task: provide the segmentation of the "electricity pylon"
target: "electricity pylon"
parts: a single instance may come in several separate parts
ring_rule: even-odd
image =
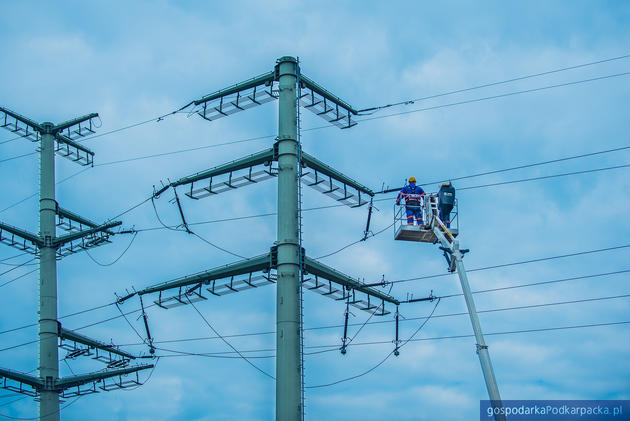
[[[39,235],[34,233],[0,222],[0,241],[34,255],[39,261],[39,377],[11,370],[0,368],[0,377],[3,381],[0,387],[39,398],[39,418],[43,421],[54,421],[60,419],[59,396],[68,397],[97,392],[96,383],[112,377],[120,377],[120,383],[111,387],[123,386],[122,375],[153,367],[149,364],[126,367],[130,359],[136,358],[110,345],[96,341],[61,327],[57,313],[57,260],[68,255],[109,242],[109,236],[115,234],[109,229],[122,224],[119,220],[96,224],[58,206],[55,196],[55,152],[83,166],[93,165],[93,152],[76,142],[77,138],[94,133],[93,121],[99,114],[91,114],[56,125],[46,122],[40,124],[0,106],[0,126],[31,141],[40,143],[40,184]],[[58,349],[60,345],[71,352],[67,355],[71,358],[81,355],[91,355],[93,349],[98,354],[95,358],[107,363],[112,370],[60,378]],[[56,229],[58,225],[70,233],[57,237]],[[94,384],[92,389],[81,389],[81,385]],[[19,386],[11,385],[7,380],[18,382]],[[63,343],[64,340],[74,343],[74,347]],[[102,389],[107,390],[108,386],[104,383]],[[25,384],[33,389],[25,389]]]
[[[464,254],[470,250],[460,248],[459,241],[456,237],[459,230],[448,228],[439,217],[438,200],[437,195],[427,195],[422,208],[424,226],[407,225],[403,224],[402,206],[395,215],[395,225],[398,221],[401,225],[395,228],[395,239],[397,240],[433,243],[439,242],[448,264],[450,273],[457,271],[476,341],[476,348],[491,404],[495,410],[494,417],[496,421],[505,421],[505,415],[498,409],[502,408],[502,401],[488,350],[482,331],[463,260]]]
[[[352,107],[302,74],[297,60],[291,56],[278,59],[274,70],[257,77],[216,92],[193,102],[197,114],[210,121],[277,99],[279,103],[278,135],[272,148],[184,178],[164,186],[153,194],[157,197],[172,186],[184,227],[189,231],[176,190],[180,186],[189,186],[184,194],[193,199],[211,196],[269,178],[278,178],[277,240],[269,253],[217,268],[152,286],[127,295],[121,302],[137,294],[141,297],[150,293],[159,293],[156,305],[166,308],[206,299],[201,288],[206,284],[208,293],[217,296],[274,283],[277,289],[276,338],[276,421],[298,421],[304,419],[303,392],[301,291],[303,287],[379,315],[391,313],[385,307],[386,302],[396,306],[401,303],[392,297],[307,256],[301,242],[299,185],[300,181],[351,207],[363,206],[374,195],[373,191],[306,153],[302,152],[298,132],[298,103],[341,128],[349,128],[357,123],[351,118],[358,113]],[[173,296],[163,297],[161,292],[173,289],[178,290]]]

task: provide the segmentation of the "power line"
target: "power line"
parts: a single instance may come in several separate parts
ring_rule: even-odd
[[[501,169],[488,171],[465,176],[456,177],[452,178],[424,183],[417,183],[420,185],[432,185],[439,184],[446,181],[455,181],[500,173],[505,172],[528,168],[555,163],[581,158],[626,150],[630,149],[630,145],[621,147],[594,152],[576,155],[550,160],[527,164]],[[380,194],[384,192],[379,192],[376,194]]]
[[[29,397],[27,396],[23,396],[6,403],[0,404],[0,407],[2,407],[6,406],[11,405],[11,404],[21,400],[26,399]],[[6,395],[8,396],[15,397],[16,395]],[[17,392],[15,393],[17,394]]]
[[[539,303],[516,306],[489,309],[478,311],[478,313],[491,313],[553,306],[612,300],[630,297],[630,294],[610,296],[585,298],[583,299],[544,303]],[[220,338],[217,336],[213,337],[208,337],[186,338],[170,340],[156,341],[155,343],[160,344],[190,342],[217,339]],[[231,338],[255,336],[262,336],[275,334],[275,331],[265,331],[263,332],[257,332],[223,335],[226,338]],[[551,281],[533,284],[529,284],[500,288],[499,290],[524,287],[543,284],[553,282],[561,282],[576,279],[585,279],[589,277],[604,276],[602,275],[596,275]],[[349,323],[348,327],[360,326],[361,328],[366,325],[389,324],[394,323],[394,320],[381,320],[369,322],[369,318],[367,323]],[[345,327],[344,325],[325,325],[306,328],[303,330],[308,331],[333,329]],[[461,316],[467,316],[468,312],[458,312],[433,315],[432,318],[445,318]],[[428,316],[418,316],[420,317],[406,318],[401,322],[409,322],[414,321],[423,320]],[[441,299],[445,299],[463,295],[461,293],[437,297]],[[491,292],[495,292],[496,289],[474,291],[473,294],[477,294]],[[127,343],[119,346],[135,346],[142,345],[142,343]]]
[[[630,245],[623,245],[611,247],[584,251],[566,254],[520,261],[496,265],[482,267],[466,270],[469,272],[481,271],[512,266],[532,263],[553,260],[563,258],[572,257],[596,253],[615,250],[630,247]],[[391,283],[400,283],[412,281],[429,279],[446,276],[453,275],[453,273],[443,273],[441,274],[430,275],[399,280],[387,281]]]
[[[36,259],[34,257],[20,264],[11,265],[15,267],[13,267],[4,272],[0,273],[0,276],[4,275],[10,272],[26,265],[30,263]]]
[[[359,110],[359,112],[373,111],[400,105],[406,105],[421,101],[480,89],[542,76],[576,69],[624,59],[630,57],[630,55],[622,55],[615,57],[609,58],[567,67],[560,68],[538,73],[531,74],[512,78],[506,80],[488,83],[467,88],[459,89],[423,97],[407,100],[396,103],[373,107]],[[152,122],[157,122],[161,121],[166,117],[173,115],[180,112],[192,104],[191,102],[177,110],[153,118],[128,125],[120,128],[86,137],[80,141],[86,141],[143,125]],[[22,138],[22,136],[19,136],[0,142],[0,145],[8,143]]]
[[[483,293],[500,291],[520,288],[532,286],[536,286],[577,280],[589,279],[593,278],[613,275],[625,273],[629,273],[630,270],[620,270],[618,271],[588,275],[571,277],[547,281],[538,282],[511,286],[500,287],[481,290],[474,291],[471,293],[476,294]],[[448,298],[456,296],[463,296],[462,292],[457,294],[447,295],[440,297],[443,298]]]
[[[169,113],[165,114],[146,120],[135,123],[105,132],[87,136],[79,140],[79,142],[83,142],[104,136],[122,131],[133,128],[152,122],[158,122],[162,121],[167,117],[181,112],[185,108],[192,104],[190,103],[185,106],[179,109]],[[0,145],[4,144],[23,138],[23,136],[19,136],[0,142]]]
[[[17,277],[5,282],[1,284],[0,283],[0,288],[12,283],[26,276],[36,272],[40,269],[38,268],[36,268]]]
[[[72,317],[78,315],[84,314],[90,312],[104,308],[114,305],[116,301],[97,306],[82,310],[62,316],[58,318],[59,320]],[[37,323],[29,324],[14,328],[2,331],[0,331],[0,335],[3,334],[9,333],[14,331],[21,330],[31,327],[37,326]],[[139,309],[134,312],[140,311]]]
[[[126,322],[140,340],[145,344],[147,343],[147,339],[143,338],[138,331],[129,320],[126,316],[126,315],[120,308],[119,304],[118,303],[114,304],[120,313],[121,317],[123,317]]]
[[[1,213],[14,207],[24,202],[29,199],[34,197],[37,196],[38,192],[36,192],[24,198],[19,201],[12,204],[5,208],[0,210],[0,214]],[[56,182],[55,185],[58,185],[88,170],[89,168],[90,167],[79,170],[78,172],[77,172]]]
[[[0,163],[2,163],[18,159],[24,157],[37,154],[39,152],[31,152],[27,153],[15,156],[8,158],[2,159],[1,158]]]
[[[5,140],[1,142],[0,141],[0,145],[8,143],[22,138],[22,136],[16,136],[18,137],[11,138],[7,140]]]
[[[340,252],[348,248],[361,242],[365,241],[369,238],[374,237],[384,232],[390,228],[395,224],[393,223],[375,233],[372,233],[366,237],[360,239],[351,243],[350,243],[335,251],[318,257],[315,259],[322,259],[331,256]]]
[[[85,250],[89,258],[95,263],[100,266],[104,267],[113,265],[119,261],[126,253],[129,250],[133,243],[138,233],[134,231],[134,234],[130,242],[123,252],[114,260],[112,262],[105,264],[102,263],[97,261],[89,252],[89,250]]]
[[[464,176],[448,179],[452,181],[488,175],[543,165],[565,161],[579,158],[615,152],[630,149],[630,145],[622,147],[565,157],[556,159],[517,166],[503,169],[495,170]],[[518,183],[546,179],[591,173],[623,168],[627,168],[628,164],[627,165],[615,166],[545,176],[514,180],[483,185],[462,187],[458,190],[466,190]],[[242,217],[228,218],[203,222],[192,223],[188,225],[195,225],[236,220],[275,215],[277,213],[267,213]],[[12,208],[37,195],[37,192],[5,208],[0,210],[0,213]],[[311,208],[306,208],[301,210],[306,211],[345,206],[341,204]],[[82,173],[88,169],[86,168],[59,181],[55,184],[59,184]],[[111,219],[114,219],[134,209],[150,199],[149,198],[134,207]],[[155,228],[139,229],[136,231],[144,231],[157,230],[162,228],[157,227]],[[446,180],[426,183],[420,183],[423,185],[429,185],[438,184]],[[383,194],[399,189],[388,189],[381,192],[376,192],[376,194]],[[377,199],[374,201],[381,201],[394,200],[392,199]]]
[[[359,378],[370,373],[375,370],[387,361],[391,355],[396,351],[394,349],[387,354],[385,358],[375,365],[367,370],[357,375],[356,375],[338,380],[329,383],[311,386],[305,386],[305,388],[320,388],[332,386],[338,384]],[[440,299],[438,299],[435,304],[433,309],[431,313],[406,341],[405,341],[397,348],[399,349],[401,348],[414,338],[417,333],[423,328],[430,319],[440,303]]]
[[[473,291],[473,294],[477,294],[533,286],[578,280],[621,274],[630,272],[630,269],[610,272],[586,275],[532,283],[501,287],[483,290]],[[620,246],[609,248],[582,252],[527,261],[527,263],[538,261],[605,251],[618,249],[630,246]],[[59,317],[59,319],[67,318],[104,308],[116,304],[116,301],[105,304]],[[80,327],[73,330],[80,330],[117,319],[125,316],[119,315]],[[242,334],[224,335],[225,338],[236,337],[274,334],[276,332],[268,331],[269,332],[248,333]],[[200,338],[181,339],[170,341],[156,341],[156,343],[164,343],[181,342],[212,339],[217,339],[210,337]],[[34,323],[7,330],[0,331],[0,335],[38,325]],[[306,328],[304,330],[313,330],[343,327],[339,325],[333,325],[331,326],[325,326]],[[419,279],[427,279],[423,277],[396,281],[388,281],[392,283],[404,282]],[[460,294],[443,295],[441,298],[448,298],[462,295]],[[126,315],[140,312],[141,308],[124,313]],[[517,262],[498,266],[503,267],[517,264],[521,264],[524,262]],[[468,271],[485,270],[496,266],[491,267],[472,269]],[[31,341],[17,346],[24,346],[38,341]],[[369,324],[390,323],[382,321],[376,321]],[[440,275],[433,275],[429,277],[447,276],[451,274],[442,274]],[[450,317],[450,315],[437,315],[433,317]],[[156,306],[153,303],[145,308],[150,308]],[[489,312],[497,310],[484,310],[478,312]],[[468,313],[456,313],[452,315],[463,315]],[[349,324],[349,326],[357,326],[361,324]],[[585,301],[593,301],[590,299],[585,299]],[[125,344],[129,346],[138,344]],[[13,350],[16,346],[8,348]],[[506,308],[507,311],[512,308]],[[8,349],[0,349],[2,351]],[[552,303],[550,305],[557,305]]]
[[[609,251],[630,247],[630,245],[617,246],[553,256],[514,262],[498,265],[469,269],[468,272],[488,270],[498,268],[537,262],[556,259]],[[491,289],[490,291],[545,284],[597,277],[625,273],[629,272],[630,270],[621,270],[619,271],[581,276],[529,284]],[[391,281],[386,282],[393,284],[434,278],[452,275],[451,273],[438,274]],[[83,310],[59,317],[59,319],[67,318],[104,308],[114,304],[117,302],[111,302],[106,304]],[[0,331],[0,335],[34,326],[37,324],[30,324],[8,330]],[[97,324],[112,320],[120,317],[120,316],[108,319],[95,323]],[[141,311],[138,309],[125,314],[129,314]],[[96,324],[91,324],[81,328],[91,327]],[[146,307],[149,308],[156,304]]]
[[[373,107],[359,110],[360,113],[370,111],[375,112],[383,109],[401,105],[408,105],[416,102],[465,92],[509,83],[528,79],[580,68],[581,68],[628,58],[630,55],[623,55],[615,57],[562,68],[552,70],[513,78],[497,82],[493,82],[462,89],[455,90],[423,97],[402,101],[396,103]]]
[[[22,253],[12,256],[6,258],[0,259],[0,262],[4,262],[8,260],[11,260],[15,258],[20,257],[31,253],[26,252],[22,252]]]
[[[231,255],[239,258],[248,260],[248,258],[235,253],[223,248],[212,242],[204,238],[198,234],[192,231],[188,228],[188,224],[183,221],[182,220],[183,226],[187,229],[183,230],[178,228],[182,225],[176,227],[172,227],[165,224],[160,217],[155,204],[154,198],[152,196],[151,200],[154,212],[157,219],[163,227],[163,228],[174,231],[186,232],[193,235],[202,241],[211,246],[215,248]]]
[[[630,167],[630,164],[623,165],[613,166],[595,169],[585,170],[573,172],[544,176],[535,177],[516,180],[501,182],[486,184],[482,185],[459,188],[459,190],[468,190],[480,188],[491,187],[510,184],[547,179],[561,177],[591,173],[616,169],[626,168]]]
[[[153,195],[149,197],[134,205],[111,218],[109,218],[110,221],[118,218],[134,210],[150,200],[154,199],[153,198]]]
[[[491,309],[481,310],[477,313],[487,313],[509,311],[553,306],[560,305],[567,305],[616,299],[625,298],[630,297],[630,294],[601,297],[594,297],[581,299],[547,303],[541,303]],[[157,341],[154,343],[169,343],[188,342],[200,340],[221,339],[225,342],[227,342],[226,338],[275,334],[275,332],[259,332],[243,334],[221,335],[213,329],[217,336],[213,337],[180,339],[176,340]],[[89,327],[115,319],[123,317],[143,343],[133,343],[123,344],[119,346],[128,346],[145,345],[144,339],[126,317],[126,315],[141,311],[140,309],[125,313],[120,310],[121,315],[98,322],[90,324],[74,330],[78,330]],[[403,319],[403,321],[428,320],[430,318],[444,318],[469,315],[465,312],[452,313],[433,315],[433,311],[429,316],[425,316]],[[551,330],[557,330],[562,328],[546,328],[542,329],[532,329],[499,333],[490,333],[490,335],[512,333],[529,332]],[[39,342],[39,340],[34,340],[0,349],[0,352],[14,349]],[[267,349],[240,351],[233,348],[235,353],[238,353],[242,357],[242,353],[259,352],[268,352],[273,350]],[[343,327],[339,325],[332,325],[330,326],[325,326],[306,328],[304,330],[317,330]],[[583,325],[578,327],[600,326],[630,323],[630,321],[626,322],[616,322],[605,324]],[[307,346],[306,348],[338,347],[338,345],[319,345],[317,346]],[[371,342],[367,343],[356,343],[353,345],[360,345],[390,343],[391,342]],[[374,324],[393,323],[393,321],[375,321],[367,324]],[[474,335],[459,335],[461,336],[444,337],[444,339],[451,338],[469,337]],[[461,295],[462,294],[454,294],[438,298],[448,298]],[[477,291],[472,293],[481,293],[493,291],[492,289],[487,291]],[[356,326],[361,324],[357,323],[348,326]],[[440,337],[431,339],[442,339]],[[194,305],[196,311],[199,312]],[[564,280],[554,281],[559,282]],[[155,306],[152,305],[146,308]]]
[[[104,136],[122,131],[140,126],[148,123],[155,122],[159,122],[164,120],[164,118],[171,116],[180,112],[184,108],[191,104],[187,104],[189,105],[183,107],[179,109],[163,115],[155,117],[154,118],[135,123],[116,129],[111,130],[106,132],[96,134],[89,136],[87,136],[80,140],[80,142],[83,142]]]
[[[587,79],[525,90],[512,92],[508,93],[445,104],[397,113],[356,120],[360,122],[387,118],[400,115],[425,111],[442,108],[495,99],[522,94],[579,84],[628,75],[630,72],[615,74],[600,77]],[[167,152],[113,161],[94,165],[97,166],[112,165],[127,162],[182,153],[228,145],[265,139],[274,138],[275,135],[262,136],[231,141],[218,144],[202,146],[193,148],[183,149]],[[332,123],[325,125],[301,130],[304,131],[312,131],[335,126]]]
[[[389,114],[381,116],[372,117],[356,120],[360,122],[370,121],[408,114],[438,109],[473,103],[502,98],[523,94],[586,83],[629,75],[630,71],[621,73],[613,74],[592,78],[541,87],[484,97],[444,104],[412,110]],[[244,139],[219,144],[202,146],[194,148],[183,149],[162,153],[136,157],[108,162],[94,165],[97,166],[112,165],[122,163],[188,152],[193,151],[227,145],[275,137],[275,135],[267,135],[254,138]],[[333,124],[329,124],[302,130],[305,131],[310,131],[333,127]],[[34,154],[35,152],[27,154],[13,157],[2,160],[0,163],[11,160]]]
[[[530,333],[552,331],[599,327],[623,325],[630,324],[630,321],[621,321],[598,323],[575,325],[557,326],[517,330],[501,331],[486,333],[483,335],[495,336],[511,334]],[[422,338],[413,338],[408,342],[416,342],[455,339],[470,338],[475,336],[472,334],[464,334],[460,335],[437,336]],[[168,351],[184,354],[183,356],[192,356],[217,357],[222,354],[234,354],[234,352],[228,351],[224,351],[216,353],[191,353],[184,351],[170,350]],[[338,351],[339,344],[330,344],[328,345],[315,345],[305,346],[306,349],[317,349],[326,348],[325,352]],[[393,341],[372,341],[370,342],[361,342],[353,343],[352,346],[367,346],[391,344]],[[273,352],[273,348],[261,349],[241,350],[242,353]],[[319,352],[305,353],[308,355],[318,354]],[[162,357],[174,357],[176,356],[163,355]],[[265,356],[259,358],[267,358],[276,356]],[[252,355],[247,358],[255,358]],[[436,318],[439,316],[434,316],[431,318]]]
[[[73,400],[69,403],[63,407],[61,407],[58,411],[54,411],[54,412],[42,415],[41,418],[45,418],[59,413],[63,410],[67,408],[76,402],[82,397],[85,395],[79,395]],[[14,417],[2,414],[0,414],[0,417],[15,420],[27,421],[28,420],[39,420],[40,418],[39,416],[37,417],[28,418]]]
[[[630,75],[630,72],[622,72],[598,77],[563,83],[528,89],[472,99],[459,101],[445,104],[438,105],[412,110],[361,119],[357,119],[357,122],[362,122],[382,119],[397,116],[445,108],[462,105],[503,98],[523,94],[537,92],[562,87],[572,86],[579,84],[586,83]]]
[[[165,156],[178,154],[223,146],[271,138],[275,138],[277,135],[265,135],[256,137],[248,138],[208,145],[166,152],[123,159],[96,164],[94,165],[95,167],[108,166],[123,163],[155,158]]]
[[[202,241],[208,244],[217,249],[236,257],[238,257],[242,259],[249,260],[249,258],[230,251],[217,245],[217,244],[213,243],[206,239],[202,237],[198,234],[194,232],[192,232],[193,235]]]
[[[255,369],[271,379],[276,380],[275,377],[260,368],[249,360],[240,352],[226,339],[218,333],[218,331],[214,328],[197,308],[191,300],[187,297],[189,303],[203,320],[205,323],[214,333],[216,335],[235,352],[245,361]]]
[[[513,184],[531,181],[536,181],[546,179],[584,174],[615,169],[625,168],[630,167],[630,165],[625,165],[578,171],[569,173],[555,174],[544,176],[530,178],[520,179],[481,185],[461,187],[457,190],[470,190],[480,188],[494,187],[502,185]],[[236,217],[216,219],[189,223],[189,226],[226,222],[263,217],[276,216],[275,212],[258,214]],[[343,207],[347,205],[341,204],[330,205],[308,208],[303,208],[302,211],[309,211]],[[160,227],[137,228],[133,230],[139,232],[166,229],[176,229],[165,224]],[[390,198],[375,199],[374,202],[392,201],[396,198],[391,196]],[[361,241],[357,241],[334,252],[333,254],[337,253],[350,246]],[[374,193],[381,194],[390,192],[390,190]],[[460,177],[463,178],[469,178],[474,176]],[[328,257],[325,255],[318,258]]]

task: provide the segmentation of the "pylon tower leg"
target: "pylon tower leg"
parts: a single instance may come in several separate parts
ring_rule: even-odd
[[[277,142],[278,160],[278,199],[277,244],[278,255],[277,268],[277,321],[276,392],[276,421],[301,421],[303,417],[303,410],[301,402],[302,385],[301,368],[300,315],[299,289],[300,275],[299,256],[298,185],[299,181],[298,170],[297,111],[297,92],[296,87],[298,62],[294,57],[283,57],[278,60],[277,66],[279,86],[279,126]]]
[[[59,421],[59,394],[52,388],[59,377],[57,302],[57,282],[56,249],[54,245],[56,234],[56,227],[55,220],[57,205],[55,198],[55,173],[54,136],[49,132],[42,135],[41,141],[40,164],[40,235],[44,242],[44,246],[40,248],[39,323],[39,374],[46,387],[40,392],[40,402],[39,409],[40,421]],[[43,128],[51,130],[54,126],[50,123],[42,123]]]

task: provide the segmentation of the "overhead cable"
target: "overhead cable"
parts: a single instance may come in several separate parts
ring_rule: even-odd
[[[541,72],[513,78],[497,82],[492,82],[467,88],[460,89],[413,99],[406,100],[395,103],[372,107],[359,110],[359,113],[370,112],[375,112],[383,109],[401,105],[409,105],[417,102],[441,97],[480,89],[514,82],[528,79],[552,74],[605,63],[625,59],[630,57],[630,55],[624,55],[590,62],[572,66]]]
[[[623,245],[591,250],[546,257],[532,259],[496,265],[482,267],[470,269],[467,269],[467,272],[471,272],[482,271],[506,267],[527,264],[532,263],[579,256],[596,253],[621,249],[630,247],[630,243],[629,245]],[[387,281],[392,284],[421,280],[453,275],[453,273],[444,273],[440,274],[430,275],[391,281]]]
[[[564,305],[613,300],[630,297],[630,293],[612,296],[594,297],[572,300],[530,304],[481,310],[479,313],[489,313],[528,309]],[[482,290],[474,291],[473,294],[479,294],[517,288],[546,284],[553,282],[563,282],[571,280],[584,279],[607,275],[605,274],[598,274],[587,276],[561,279],[552,281],[512,286],[495,289]],[[155,341],[156,344],[180,343],[220,339],[218,336],[205,337],[183,338],[169,340]],[[223,335],[224,338],[232,338],[256,336],[263,336],[275,334],[275,330],[258,332],[240,333]],[[349,323],[348,326],[351,327],[370,325],[391,324],[395,320],[387,320],[369,321],[369,318],[367,322],[357,323]],[[310,331],[342,328],[345,325],[325,325],[323,326],[314,326],[303,329],[306,331]],[[433,318],[445,318],[468,315],[467,311],[434,315]],[[424,320],[427,316],[405,318],[401,321],[408,322],[419,320]],[[463,295],[461,293],[442,296],[435,298],[446,299]],[[119,346],[137,346],[145,343],[126,343]],[[630,271],[621,271],[621,273],[630,272]]]
[[[540,91],[586,83],[630,75],[630,72],[622,72],[598,77],[557,84],[494,95],[427,107],[379,116],[365,118],[355,120],[361,122],[376,120],[408,114],[444,108],[502,98],[528,93],[538,92]],[[214,147],[262,139],[275,137],[275,135],[268,135],[255,138],[244,139],[220,144],[203,146],[149,155],[130,158],[97,164],[95,166],[111,165],[115,164],[176,154]],[[331,127],[337,127],[331,124],[304,129],[302,131],[310,131],[323,129]],[[31,155],[38,152],[33,152],[28,154],[7,158],[0,162],[8,161]]]
[[[304,386],[309,389],[316,388],[320,388],[332,386],[338,384],[359,378],[370,373],[375,370],[383,364],[388,360],[390,356],[394,354],[395,350],[391,350],[386,356],[385,358],[375,365],[367,370],[359,374],[349,377],[334,381],[328,383],[310,386]],[[397,347],[396,349],[400,349],[413,339],[432,317],[440,302],[439,298],[435,304],[432,311],[429,315],[423,322],[413,333],[410,337]]]

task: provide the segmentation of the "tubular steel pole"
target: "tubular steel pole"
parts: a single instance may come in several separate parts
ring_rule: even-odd
[[[303,412],[301,401],[302,380],[301,371],[300,317],[299,289],[300,285],[298,218],[298,153],[297,130],[297,96],[296,87],[298,64],[294,57],[283,57],[278,59],[277,66],[279,86],[279,126],[277,142],[278,149],[278,208],[277,231],[277,346],[276,369],[276,421],[301,421]]]
[[[476,343],[477,351],[489,396],[493,408],[501,408],[502,406],[500,395],[493,368],[487,346],[484,339],[468,280],[465,268],[462,259],[463,255],[459,248],[459,242],[455,239],[452,254],[454,258],[462,289],[468,310],[477,344]],[[495,414],[495,421],[506,421],[505,416],[501,414]]]
[[[53,389],[55,383],[59,377],[58,344],[57,299],[57,283],[56,248],[53,244],[56,236],[56,227],[55,220],[57,204],[55,198],[55,169],[53,127],[53,123],[43,123],[44,132],[41,139],[40,178],[40,235],[44,243],[40,249],[39,324],[39,375],[46,385],[40,394],[39,412],[41,421],[59,421],[59,395]]]

